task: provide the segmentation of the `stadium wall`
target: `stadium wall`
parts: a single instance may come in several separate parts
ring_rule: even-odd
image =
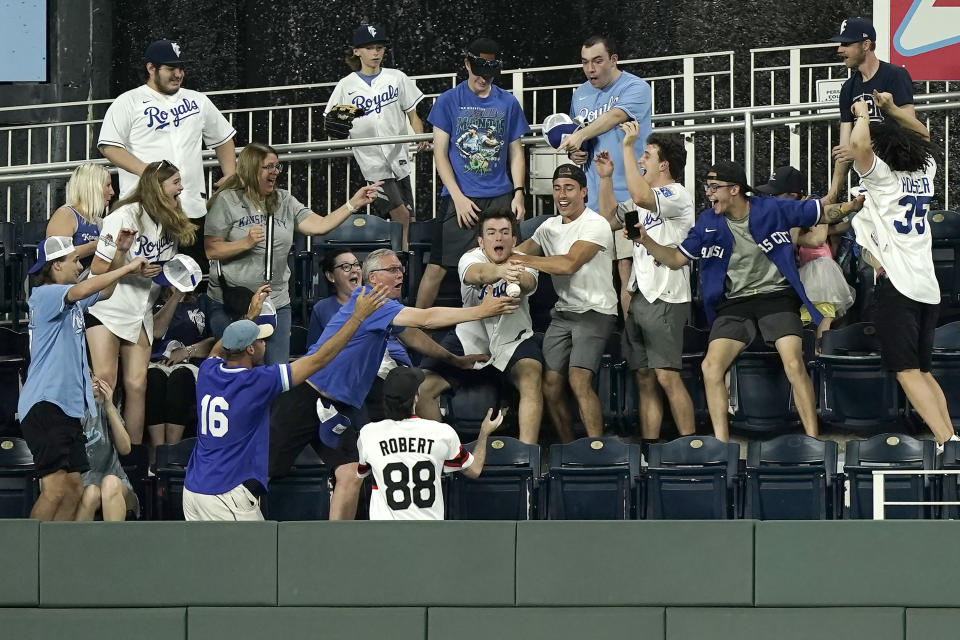
[[[351,523],[347,522],[275,523],[46,523],[0,520],[4,567],[0,577],[0,638],[163,638],[240,640],[271,637],[352,638],[363,636],[418,640],[561,639],[793,639],[825,637],[901,640],[955,638],[960,619],[960,597],[956,588],[957,567],[943,564],[960,531],[960,523],[911,521],[772,522],[740,521]]]

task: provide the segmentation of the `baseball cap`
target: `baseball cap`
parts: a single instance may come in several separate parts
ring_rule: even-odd
[[[874,27],[870,21],[861,17],[854,17],[844,20],[841,24],[839,33],[830,38],[831,42],[846,43],[857,42],[868,39],[872,41],[876,41],[876,32]]]
[[[360,47],[376,43],[389,43],[389,39],[386,31],[380,24],[363,24],[357,28],[354,32],[352,40],[352,46],[356,47]]]
[[[476,75],[489,80],[498,76],[502,68],[502,62],[499,58],[501,51],[500,45],[492,39],[482,37],[474,40],[467,46],[466,56],[470,63],[471,71]]]
[[[268,299],[263,301],[260,313],[254,321],[257,325],[270,327],[270,333],[266,335],[272,335],[277,326],[277,312],[273,303]]]
[[[552,180],[556,180],[562,178],[567,178],[575,180],[583,187],[587,187],[587,180],[584,171],[577,165],[567,163],[559,166],[555,169]]]
[[[740,185],[744,191],[755,192],[756,190],[748,184],[744,168],[733,161],[723,160],[716,163],[708,169],[708,173],[716,173],[716,180]]]
[[[160,64],[164,64],[172,66],[183,65],[187,62],[181,56],[181,48],[177,42],[169,39],[163,39],[152,42],[147,48],[145,54],[145,60],[156,65]]]
[[[782,166],[777,168],[771,176],[769,181],[764,185],[757,187],[756,191],[764,194],[777,195],[785,193],[803,193],[802,176],[800,172],[791,166]]]
[[[549,115],[545,118],[542,124],[542,135],[544,140],[553,148],[558,148],[566,137],[576,131],[579,127],[578,123],[574,122],[569,115],[562,113],[557,113]]]
[[[426,376],[420,368],[400,366],[395,368],[388,373],[383,385],[383,396],[385,402],[403,403],[413,398],[417,393],[420,385]]]
[[[162,286],[172,286],[182,292],[191,292],[198,286],[202,278],[201,268],[193,258],[185,254],[178,254],[163,264],[161,273],[154,277],[153,281]]]
[[[38,255],[37,260],[27,273],[34,274],[40,271],[46,263],[74,252],[74,248],[72,238],[64,236],[52,236],[46,238],[43,243],[38,246]]]
[[[236,351],[244,349],[250,346],[258,339],[264,339],[273,334],[273,328],[269,325],[259,325],[248,319],[241,319],[230,324],[224,331],[221,342],[223,348],[230,351]]]

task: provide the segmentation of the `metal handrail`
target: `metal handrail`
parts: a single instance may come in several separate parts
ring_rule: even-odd
[[[872,473],[873,507],[873,520],[885,520],[885,506],[960,506],[960,501],[884,501],[885,481],[885,475],[960,475],[960,470],[945,470],[941,469],[931,470],[922,469],[902,470],[873,469]]]

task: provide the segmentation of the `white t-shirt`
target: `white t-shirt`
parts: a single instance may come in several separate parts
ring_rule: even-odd
[[[335,87],[325,110],[325,115],[337,105],[346,104],[363,107],[366,111],[365,115],[354,120],[349,137],[354,139],[398,136],[408,134],[408,113],[424,98],[423,94],[406,74],[396,69],[382,68],[380,73],[368,84],[356,71],[341,79]],[[373,181],[389,178],[405,178],[413,171],[409,161],[406,144],[360,146],[352,150],[366,180]]]
[[[932,258],[932,237],[927,218],[930,200],[934,194],[935,161],[930,158],[925,170],[914,172],[894,171],[876,155],[872,167],[860,175],[862,185],[867,192],[863,208],[851,219],[857,241],[882,265],[888,277],[899,292],[910,299],[926,304],[940,304],[941,296]]]
[[[554,287],[558,295],[557,310],[578,313],[583,313],[591,310],[610,315],[617,315],[617,294],[613,286],[612,268],[613,252],[613,239],[608,220],[587,207],[576,220],[563,224],[563,217],[556,215],[539,226],[531,238],[542,250],[545,256],[566,255],[576,241],[586,241],[601,246],[600,251],[571,276],[552,275]]]
[[[639,218],[651,238],[659,244],[668,247],[677,247],[687,236],[695,221],[694,203],[688,191],[678,182],[652,189],[655,196],[656,210],[651,211],[638,206],[631,200],[620,203],[616,215],[623,224],[626,211],[639,211]],[[689,265],[675,270],[657,262],[640,243],[633,242],[633,266],[628,289],[641,292],[650,303],[659,299],[672,303],[683,303],[691,300]]]
[[[109,299],[98,302],[88,310],[113,333],[124,340],[135,342],[139,339],[140,327],[144,327],[149,343],[153,342],[153,307],[162,288],[150,279],[137,275],[129,275],[122,278],[117,284],[113,294]],[[138,203],[130,203],[105,216],[95,255],[108,262],[112,261],[116,252],[115,240],[121,228],[132,228],[138,230],[133,244],[127,254],[127,262],[139,257],[144,257],[150,262],[167,262],[179,251],[175,237],[163,232],[161,225],[143,211]]]
[[[444,520],[444,505],[441,484],[442,474],[464,469],[473,464],[473,455],[462,447],[457,433],[449,425],[416,417],[403,420],[385,420],[368,424],[361,429],[358,440],[359,463],[358,476],[363,478],[372,472],[375,483],[370,506],[370,520]]]
[[[514,313],[457,324],[455,331],[464,349],[465,355],[478,354],[490,355],[490,360],[475,368],[489,365],[504,371],[517,346],[533,334],[528,298],[533,292],[529,294],[521,296],[519,306]],[[458,265],[458,271],[461,284],[461,297],[465,308],[479,305],[482,301],[488,285],[473,285],[465,283],[465,275],[471,265],[492,263],[479,246],[463,254]],[[497,298],[506,296],[507,282],[502,279],[492,285],[492,295]],[[531,268],[525,268],[537,281],[538,271]]]
[[[147,163],[164,160],[171,162],[180,170],[183,188],[180,199],[183,210],[192,219],[207,215],[203,194],[207,193],[201,154],[203,144],[212,149],[224,144],[236,135],[236,131],[205,94],[183,88],[173,95],[160,94],[144,84],[120,95],[108,108],[103,121],[97,146],[115,146],[123,148],[140,160]],[[140,177],[120,168],[120,198],[126,197],[135,187]]]

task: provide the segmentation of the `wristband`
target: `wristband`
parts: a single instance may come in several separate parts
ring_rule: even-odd
[[[519,191],[525,195],[525,187],[521,186],[519,187],[515,187],[512,192],[513,193],[517,193],[515,192]]]
[[[345,205],[348,209],[348,213],[352,214],[356,213],[359,209],[358,207],[354,207],[350,201],[349,198],[345,204]]]

